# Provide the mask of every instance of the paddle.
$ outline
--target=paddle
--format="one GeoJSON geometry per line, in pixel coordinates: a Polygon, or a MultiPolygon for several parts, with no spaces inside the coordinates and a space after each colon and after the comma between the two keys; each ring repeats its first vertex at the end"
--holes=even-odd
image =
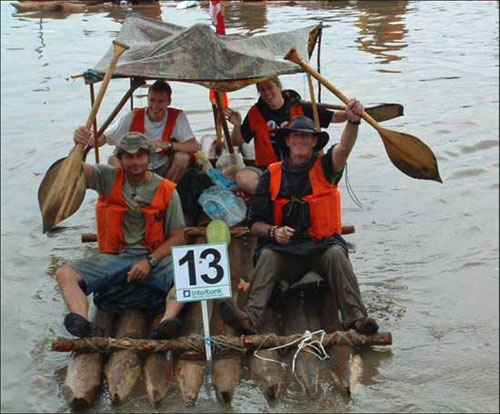
{"type": "MultiPolygon", "coordinates": [[[[63,160],[58,168],[50,167],[38,190],[39,203],[43,220],[43,233],[50,229],[55,225],[69,216],[75,211],[74,207],[81,205],[85,191],[85,182],[83,174],[83,160],[86,153],[82,144],[77,144],[68,157],[63,160]]],[[[85,125],[89,130],[93,123],[107,87],[117,64],[118,59],[124,51],[128,49],[127,45],[113,40],[113,56],[105,75],[97,97],[85,125]]]]}
{"type": "MultiPolygon", "coordinates": [[[[46,173],[39,187],[38,194],[38,200],[41,212],[43,211],[46,198],[48,193],[52,187],[52,183],[56,178],[60,171],[63,163],[68,157],[63,157],[52,164],[46,173]]],[[[103,124],[95,136],[97,137],[101,136],[112,122],[136,89],[145,83],[145,80],[141,78],[133,78],[132,85],[103,124]]],[[[68,213],[68,217],[77,211],[83,201],[85,193],[85,188],[80,188],[72,203],[68,213]]],[[[48,231],[54,225],[52,220],[56,217],[47,216],[46,222],[48,231]]],[[[84,150],[83,155],[83,160],[85,160],[86,156],[92,147],[87,145],[84,150]]],[[[44,232],[46,231],[44,221],[44,232]]]]}
{"type": "MultiPolygon", "coordinates": [[[[393,119],[404,115],[404,109],[401,104],[393,103],[386,103],[366,108],[365,107],[365,111],[373,118],[378,122],[381,122],[393,119]]],[[[317,107],[321,108],[337,110],[346,110],[345,106],[325,103],[317,103],[317,107]]],[[[308,101],[302,100],[296,101],[300,104],[309,105],[313,103],[308,101]]]]}
{"type": "MultiPolygon", "coordinates": [[[[390,159],[395,166],[404,173],[413,178],[432,180],[442,182],[440,177],[436,158],[431,149],[418,138],[408,134],[390,130],[380,126],[377,121],[364,111],[362,117],[367,122],[378,131],[390,159]]],[[[296,49],[292,47],[284,58],[297,64],[314,77],[333,93],[347,106],[349,99],[331,83],[301,58],[296,49]]]]}

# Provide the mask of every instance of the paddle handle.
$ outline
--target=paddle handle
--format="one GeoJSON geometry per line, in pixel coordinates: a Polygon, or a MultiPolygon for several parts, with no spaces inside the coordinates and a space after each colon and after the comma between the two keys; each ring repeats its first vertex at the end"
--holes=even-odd
{"type": "MultiPolygon", "coordinates": [[[[291,48],[284,58],[286,60],[292,61],[302,67],[305,71],[311,75],[316,79],[340,99],[344,104],[348,105],[350,99],[345,95],[328,80],[324,77],[311,66],[301,58],[299,53],[295,48],[291,48]]],[[[378,130],[381,128],[377,121],[364,111],[361,117],[373,127],[378,130]]]]}
{"type": "MultiPolygon", "coordinates": [[[[117,41],[113,41],[113,56],[105,75],[92,108],[86,123],[85,125],[87,129],[90,129],[93,123],[106,91],[108,85],[110,81],[116,67],[119,57],[130,47],[123,43],[117,41]]],[[[78,145],[82,146],[82,144],[76,144],[78,145]]]]}
{"type": "Polygon", "coordinates": [[[308,78],[308,83],[311,102],[312,105],[315,128],[318,133],[321,129],[318,111],[318,106],[316,102],[313,84],[311,75],[309,74],[308,73],[307,80],[308,78]]]}

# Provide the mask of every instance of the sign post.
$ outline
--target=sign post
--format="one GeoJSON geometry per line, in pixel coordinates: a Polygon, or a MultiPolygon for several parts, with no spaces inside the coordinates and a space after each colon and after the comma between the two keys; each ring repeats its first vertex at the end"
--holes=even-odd
{"type": "Polygon", "coordinates": [[[175,247],[171,249],[174,269],[176,298],[177,302],[186,302],[201,301],[206,357],[209,364],[212,359],[208,311],[208,300],[232,297],[230,272],[227,243],[210,243],[175,247]]]}

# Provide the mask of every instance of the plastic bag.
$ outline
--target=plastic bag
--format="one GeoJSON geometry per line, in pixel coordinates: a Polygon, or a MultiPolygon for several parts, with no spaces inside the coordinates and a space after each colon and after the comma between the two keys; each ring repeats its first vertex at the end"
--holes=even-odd
{"type": "Polygon", "coordinates": [[[236,196],[233,192],[222,186],[214,185],[204,190],[200,196],[198,202],[202,207],[204,212],[212,219],[219,219],[225,222],[230,227],[242,222],[246,217],[246,213],[247,207],[245,201],[241,198],[236,196]]]}

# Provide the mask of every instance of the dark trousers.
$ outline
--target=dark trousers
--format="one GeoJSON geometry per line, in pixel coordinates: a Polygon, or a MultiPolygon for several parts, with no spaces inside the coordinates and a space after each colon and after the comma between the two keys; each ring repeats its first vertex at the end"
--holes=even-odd
{"type": "Polygon", "coordinates": [[[266,249],[262,251],[257,262],[251,282],[246,304],[244,309],[252,321],[255,327],[259,327],[261,316],[271,295],[276,282],[283,279],[291,284],[298,280],[307,272],[311,270],[316,272],[327,282],[338,302],[343,322],[347,325],[368,315],[362,302],[358,283],[350,262],[343,249],[339,246],[332,246],[327,249],[308,256],[298,256],[266,249]]]}

